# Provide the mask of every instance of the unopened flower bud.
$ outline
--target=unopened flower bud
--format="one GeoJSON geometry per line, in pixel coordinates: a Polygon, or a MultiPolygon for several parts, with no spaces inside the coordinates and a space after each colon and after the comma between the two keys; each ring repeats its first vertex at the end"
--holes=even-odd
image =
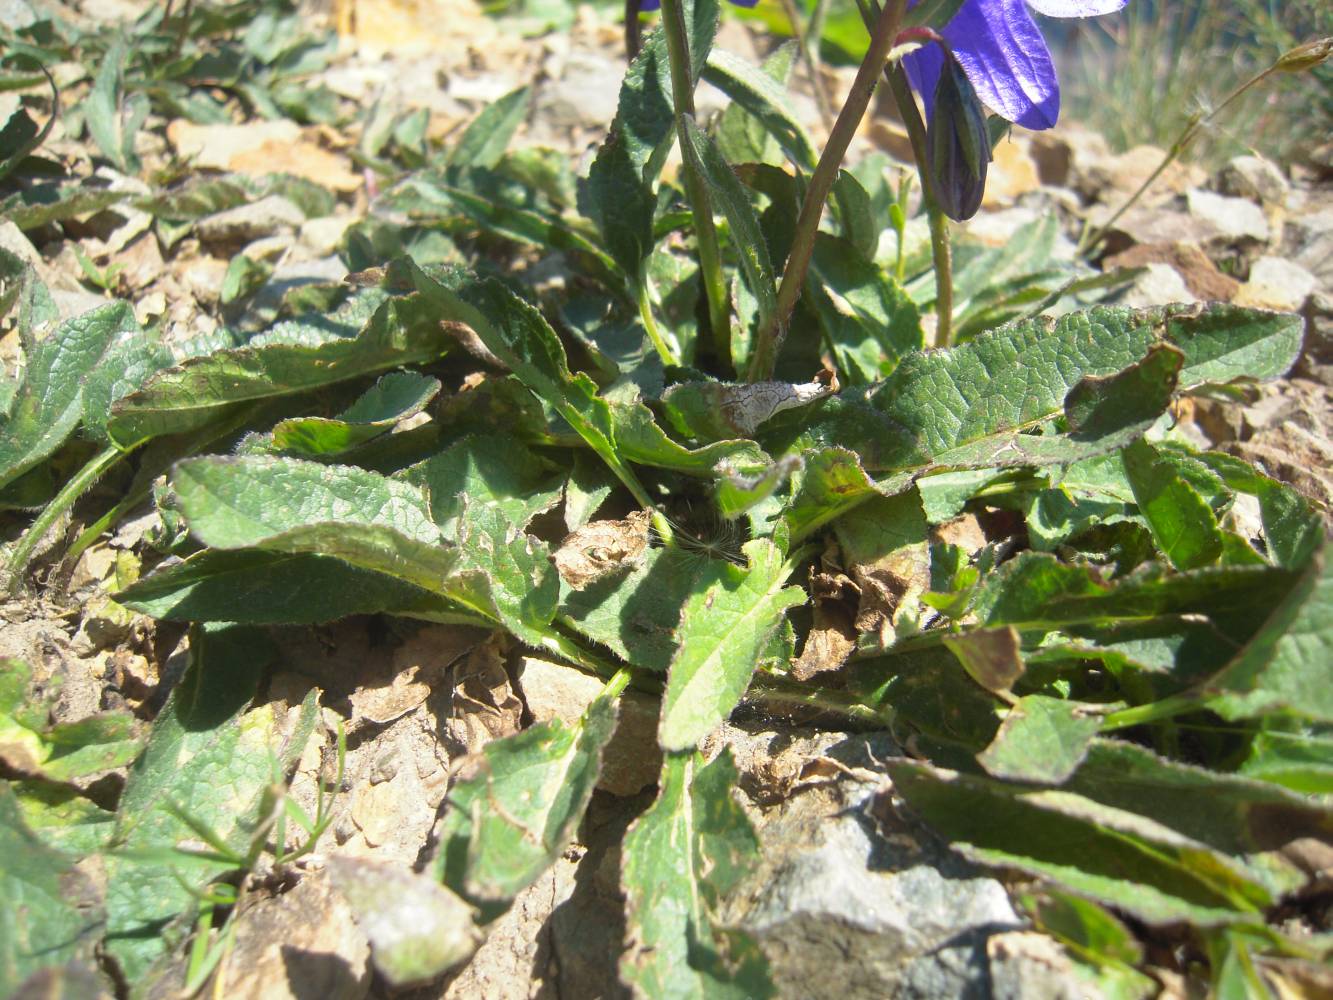
{"type": "Polygon", "coordinates": [[[991,148],[984,110],[974,88],[952,54],[946,55],[936,88],[933,113],[927,128],[926,166],[939,208],[949,217],[957,221],[969,219],[978,211],[983,197],[991,148]]]}
{"type": "Polygon", "coordinates": [[[1275,64],[1275,69],[1282,72],[1301,72],[1312,68],[1324,62],[1333,54],[1333,36],[1298,46],[1284,53],[1275,64]]]}

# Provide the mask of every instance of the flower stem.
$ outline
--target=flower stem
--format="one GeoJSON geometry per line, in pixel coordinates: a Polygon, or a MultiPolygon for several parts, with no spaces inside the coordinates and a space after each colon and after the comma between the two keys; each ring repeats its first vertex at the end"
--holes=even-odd
{"type": "Polygon", "coordinates": [[[1201,700],[1197,693],[1187,691],[1158,701],[1114,712],[1104,717],[1099,731],[1103,733],[1159,721],[1200,709],[1201,700]]]}
{"type": "Polygon", "coordinates": [[[778,354],[791,315],[803,289],[824,207],[849,145],[861,122],[902,21],[907,0],[890,0],[879,16],[871,33],[870,45],[809,182],[795,229],[794,239],[778,292],[776,309],[757,335],[747,377],[750,382],[766,381],[772,377],[778,354]]]}
{"type": "Polygon", "coordinates": [[[929,174],[925,168],[926,158],[926,131],[905,73],[900,66],[886,67],[884,71],[911,143],[922,185],[923,202],[929,222],[936,287],[936,306],[937,324],[933,346],[946,347],[950,345],[952,332],[953,299],[952,258],[947,219],[938,204],[929,174]]]}
{"type": "Polygon", "coordinates": [[[42,540],[55,524],[100,477],[129,453],[111,446],[102,450],[76,473],[54,499],[50,501],[19,541],[9,559],[8,566],[9,578],[6,588],[11,592],[17,590],[30,561],[42,540]]]}
{"type": "Polygon", "coordinates": [[[679,365],[679,360],[664,339],[652,313],[647,279],[637,283],[637,294],[640,317],[648,336],[664,365],[671,366],[679,365]]]}
{"type": "MultiPolygon", "coordinates": [[[[684,186],[691,208],[701,271],[707,303],[710,326],[719,369],[730,369],[729,299],[707,188],[685,158],[682,167],[684,186]]],[[[694,117],[693,95],[696,82],[692,70],[688,38],[681,0],[661,0],[662,25],[667,45],[675,119],[678,141],[683,151],[688,141],[684,117],[694,117]]]]}
{"type": "Polygon", "coordinates": [[[1102,242],[1116,222],[1133,206],[1140,200],[1167,168],[1179,158],[1202,130],[1207,125],[1250,90],[1274,74],[1285,71],[1284,61],[1291,53],[1287,53],[1274,63],[1237,87],[1219,104],[1206,114],[1196,114],[1192,116],[1155,169],[1134,192],[1105,222],[1084,234],[1079,243],[1078,250],[1080,254],[1090,253],[1102,242]]]}

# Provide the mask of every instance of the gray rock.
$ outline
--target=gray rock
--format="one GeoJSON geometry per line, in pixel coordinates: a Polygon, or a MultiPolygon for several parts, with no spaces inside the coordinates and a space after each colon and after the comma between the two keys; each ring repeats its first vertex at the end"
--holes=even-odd
{"type": "Polygon", "coordinates": [[[1285,224],[1281,256],[1305,268],[1319,280],[1327,291],[1333,292],[1333,204],[1327,204],[1323,207],[1309,206],[1299,214],[1293,213],[1285,224]]]}
{"type": "Polygon", "coordinates": [[[1218,180],[1221,193],[1251,200],[1270,207],[1284,207],[1291,187],[1278,167],[1260,156],[1244,155],[1233,158],[1221,171],[1218,180]]]}
{"type": "Polygon", "coordinates": [[[837,782],[794,791],[760,821],[764,860],[728,919],[754,935],[768,956],[780,996],[845,1000],[879,1000],[884,997],[981,998],[990,994],[986,942],[991,935],[1023,928],[1003,886],[936,846],[931,835],[895,816],[892,809],[869,811],[879,798],[874,785],[842,778],[837,782]]]}
{"type": "Polygon", "coordinates": [[[1300,311],[1317,287],[1316,278],[1301,266],[1278,257],[1264,256],[1255,261],[1251,268],[1249,280],[1240,288],[1234,300],[1237,305],[1286,311],[1300,311]]]}
{"type": "Polygon", "coordinates": [[[37,16],[32,7],[24,0],[0,0],[0,22],[13,32],[32,25],[37,20],[37,16]]]}
{"type": "Polygon", "coordinates": [[[1146,269],[1123,294],[1118,304],[1139,308],[1177,303],[1190,304],[1197,302],[1180,274],[1168,264],[1155,262],[1144,265],[1146,269]]]}
{"type": "Polygon", "coordinates": [[[1204,221],[1217,231],[1218,235],[1229,243],[1250,240],[1266,244],[1271,236],[1268,222],[1259,206],[1244,198],[1230,197],[1198,189],[1192,189],[1185,193],[1189,212],[1196,218],[1204,221]]]}
{"type": "Polygon", "coordinates": [[[215,214],[200,220],[196,226],[196,233],[201,242],[212,245],[239,246],[250,243],[258,239],[284,233],[294,233],[305,220],[303,213],[294,203],[279,195],[269,195],[257,201],[215,214]]]}
{"type": "Polygon", "coordinates": [[[624,64],[592,52],[574,51],[565,59],[561,77],[543,86],[537,101],[536,116],[552,129],[606,126],[616,113],[620,83],[624,73],[624,64]]]}

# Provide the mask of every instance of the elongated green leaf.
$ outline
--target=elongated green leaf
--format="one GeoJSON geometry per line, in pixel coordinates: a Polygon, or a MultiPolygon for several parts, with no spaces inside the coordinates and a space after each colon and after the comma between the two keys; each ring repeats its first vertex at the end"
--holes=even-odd
{"type": "MultiPolygon", "coordinates": [[[[785,155],[761,120],[733,99],[716,122],[715,134],[719,147],[728,162],[735,164],[756,163],[782,164],[785,155]]],[[[761,73],[780,89],[785,87],[797,57],[798,49],[796,42],[789,42],[780,46],[765,58],[760,68],[761,73]]],[[[710,52],[710,62],[716,60],[720,53],[710,52]]]]}
{"type": "Polygon", "coordinates": [[[419,488],[353,467],[324,465],[297,459],[261,457],[209,457],[183,460],[172,471],[172,485],[180,507],[195,534],[212,548],[235,549],[256,546],[294,529],[326,523],[374,525],[393,529],[409,539],[426,545],[440,541],[439,529],[431,521],[424,497],[419,488]]]}
{"type": "Polygon", "coordinates": [[[132,309],[126,302],[110,303],[64,323],[30,351],[25,375],[11,405],[9,418],[0,425],[0,485],[8,484],[52,454],[77,427],[83,413],[83,385],[120,340],[139,331],[132,309]]]}
{"type": "Polygon", "coordinates": [[[232,621],[249,624],[296,624],[321,623],[356,614],[395,613],[441,620],[462,610],[444,603],[438,595],[393,576],[357,567],[331,555],[248,549],[235,551],[207,550],[193,555],[183,562],[160,568],[115,595],[117,603],[157,618],[175,621],[232,621]]]}
{"type": "Polygon", "coordinates": [[[181,461],[172,472],[172,485],[181,511],[195,536],[215,550],[261,548],[269,551],[334,556],[360,568],[391,575],[420,588],[442,592],[445,581],[459,567],[460,551],[445,545],[438,528],[430,519],[425,500],[419,488],[352,467],[330,466],[300,460],[263,457],[213,457],[181,461]]]}
{"type": "Polygon", "coordinates": [[[622,482],[641,493],[643,491],[616,451],[609,403],[597,395],[596,386],[584,373],[571,373],[561,342],[537,309],[520,299],[494,279],[483,279],[459,269],[443,269],[429,275],[407,259],[395,263],[407,272],[406,276],[443,317],[468,324],[490,351],[498,356],[533,393],[553,408],[606,463],[622,482]]]}
{"type": "Polygon", "coordinates": [[[100,713],[75,721],[51,723],[52,696],[33,686],[31,668],[18,660],[1,660],[0,665],[0,757],[8,767],[24,774],[43,777],[55,781],[67,781],[128,764],[137,756],[141,746],[133,717],[126,713],[100,713]]]}
{"type": "Polygon", "coordinates": [[[784,587],[790,568],[784,565],[784,555],[768,539],[756,539],[743,546],[747,567],[724,566],[722,579],[700,592],[695,592],[684,606],[677,635],[677,651],[669,671],[659,730],[659,742],[666,751],[692,749],[728,717],[746,690],[767,643],[788,608],[804,603],[807,595],[798,587],[784,587]]]}
{"type": "Polygon", "coordinates": [[[123,93],[124,73],[128,52],[124,38],[117,35],[100,63],[91,92],[84,102],[83,107],[89,131],[103,154],[123,173],[138,173],[139,162],[134,150],[135,137],[148,111],[147,95],[139,94],[127,99],[123,93]]]}
{"type": "Polygon", "coordinates": [[[642,562],[627,573],[606,576],[579,590],[566,593],[561,613],[580,634],[613,650],[623,661],[647,670],[666,672],[677,650],[676,633],[684,606],[691,595],[701,593],[722,579],[724,563],[678,548],[649,548],[642,562]]]}
{"type": "MultiPolygon", "coordinates": [[[[1333,793],[1333,727],[1306,726],[1287,733],[1276,728],[1255,734],[1248,757],[1240,769],[1242,774],[1310,795],[1328,795],[1333,793]]],[[[1278,720],[1278,726],[1287,720],[1278,720]]]]}
{"type": "Polygon", "coordinates": [[[35,835],[24,822],[17,800],[8,783],[0,781],[0,995],[9,996],[28,976],[38,970],[80,958],[92,961],[102,912],[95,893],[86,876],[74,868],[74,859],[54,850],[35,835]]]}
{"type": "Polygon", "coordinates": [[[1254,920],[1273,897],[1232,860],[1151,820],[1065,792],[1024,790],[902,759],[888,764],[897,791],[961,853],[980,863],[1014,869],[1051,881],[1077,894],[1119,908],[1154,926],[1186,920],[1201,927],[1254,920]]]}
{"type": "Polygon", "coordinates": [[[478,610],[531,645],[540,645],[554,616],[559,597],[559,575],[551,561],[548,545],[518,529],[498,506],[477,503],[466,507],[461,514],[458,530],[458,571],[449,575],[443,586],[443,593],[468,608],[478,610]]]}
{"type": "Polygon", "coordinates": [[[474,435],[463,439],[402,474],[404,479],[424,487],[432,518],[447,538],[456,537],[456,521],[467,505],[495,504],[516,527],[524,528],[532,517],[553,507],[560,499],[561,485],[552,478],[550,467],[519,443],[499,435],[474,435]]]}
{"type": "Polygon", "coordinates": [[[24,824],[45,844],[76,859],[95,853],[105,846],[113,832],[114,814],[98,806],[71,786],[39,780],[26,780],[11,785],[24,824]]]}
{"type": "Polygon", "coordinates": [[[117,851],[107,858],[107,950],[130,982],[140,977],[158,957],[182,939],[188,928],[172,922],[197,905],[187,886],[198,888],[227,869],[225,864],[180,855],[168,863],[144,853],[170,851],[181,841],[198,839],[195,833],[170,807],[180,808],[208,825],[226,844],[243,851],[254,824],[261,794],[273,778],[272,759],[275,720],[271,706],[245,712],[262,672],[275,652],[261,632],[245,627],[209,624],[191,632],[191,666],[157,718],[145,752],[132,769],[119,804],[114,845],[117,851]]]}
{"type": "Polygon", "coordinates": [[[1023,553],[991,574],[985,582],[974,609],[980,621],[989,626],[1012,625],[1018,628],[1051,628],[1082,623],[1110,625],[1180,614],[1206,614],[1225,637],[1244,642],[1253,634],[1292,587],[1295,577],[1290,572],[1258,566],[1211,567],[1186,573],[1171,573],[1156,563],[1110,584],[1084,566],[1065,564],[1046,554],[1023,553]]]}
{"type": "Polygon", "coordinates": [[[1217,561],[1223,550],[1222,535],[1213,511],[1195,489],[1181,477],[1171,464],[1160,459],[1156,450],[1146,442],[1139,441],[1122,451],[1125,471],[1134,491],[1135,501],[1147,520],[1159,550],[1179,569],[1186,570],[1208,565],[1217,561]]]}
{"type": "Polygon", "coordinates": [[[283,420],[273,428],[273,444],[276,449],[304,455],[337,455],[391,430],[398,422],[419,413],[439,392],[441,385],[438,379],[411,372],[399,372],[387,374],[337,418],[304,417],[283,420]]]}
{"type": "Polygon", "coordinates": [[[622,853],[621,884],[628,898],[628,948],[620,960],[620,975],[638,997],[707,1000],[751,1000],[775,994],[762,951],[746,935],[716,926],[711,912],[752,866],[758,855],[758,840],[743,811],[731,797],[737,773],[728,748],[706,766],[697,753],[666,755],[657,801],[633,824],[626,836],[622,853]]]}
{"type": "Polygon", "coordinates": [[[577,723],[569,727],[557,719],[532,726],[522,732],[487,744],[470,775],[454,783],[440,833],[436,872],[448,887],[479,904],[507,903],[552,864],[568,846],[588,804],[600,772],[602,750],[614,731],[617,717],[616,699],[604,696],[595,700],[577,723]]]}
{"type": "Polygon", "coordinates": [[[807,173],[813,171],[817,157],[813,142],[790,107],[788,98],[780,83],[767,69],[760,69],[724,50],[714,50],[709,53],[703,77],[761,123],[779,144],[787,156],[798,169],[807,173]]]}
{"type": "Polygon", "coordinates": [[[1249,777],[1219,772],[1166,759],[1145,748],[1116,740],[1098,739],[1089,744],[1086,759],[1065,785],[1068,790],[1117,808],[1139,813],[1247,864],[1251,871],[1277,895],[1299,888],[1309,876],[1278,856],[1278,852],[1301,839],[1326,840],[1333,835],[1333,810],[1328,804],[1249,777]]]}
{"type": "Polygon", "coordinates": [[[704,181],[712,197],[730,224],[732,246],[738,257],[751,292],[758,302],[761,323],[776,309],[776,283],[766,243],[749,196],[714,143],[691,118],[685,117],[684,122],[686,141],[684,148],[684,158],[704,181]]]}
{"type": "Polygon", "coordinates": [[[978,759],[989,774],[997,778],[1060,785],[1080,766],[1100,725],[1099,716],[1087,712],[1088,706],[1042,695],[1029,695],[1022,698],[1011,708],[995,738],[978,759]]]}
{"type": "Polygon", "coordinates": [[[1208,684],[1218,694],[1209,700],[1209,708],[1228,719],[1250,718],[1279,709],[1324,722],[1333,721],[1333,687],[1328,683],[1326,666],[1333,661],[1333,561],[1329,561],[1326,548],[1314,557],[1293,588],[1242,652],[1208,684]]]}
{"type": "Polygon", "coordinates": [[[667,469],[695,476],[714,477],[720,474],[720,467],[733,471],[753,472],[767,465],[767,457],[755,442],[735,436],[734,431],[721,440],[695,448],[686,447],[668,435],[656,421],[652,412],[642,401],[611,401],[611,414],[616,443],[624,458],[638,464],[667,469]]]}
{"type": "Polygon", "coordinates": [[[296,393],[404,365],[432,361],[445,353],[451,342],[430,307],[418,296],[378,302],[374,297],[353,300],[338,315],[278,326],[244,346],[194,357],[151,378],[142,388],[114,403],[107,430],[112,440],[124,448],[155,436],[200,429],[230,412],[239,404],[296,393]],[[357,323],[353,318],[370,303],[379,304],[372,316],[357,323]]]}
{"type": "Polygon", "coordinates": [[[465,129],[457,142],[449,151],[446,158],[446,164],[453,167],[494,167],[501,159],[514,133],[526,118],[530,102],[531,88],[524,86],[504,95],[484,109],[465,129]]]}
{"type": "MultiPolygon", "coordinates": [[[[1091,433],[1035,434],[1023,432],[1064,413],[1066,398],[1084,378],[1105,379],[1132,367],[1160,342],[1171,345],[1185,356],[1178,383],[1181,388],[1238,378],[1273,378],[1285,372],[1299,351],[1299,324],[1290,316],[1220,306],[1186,310],[1179,307],[1138,311],[1104,306],[1064,316],[1053,323],[1037,320],[1015,322],[953,349],[907,356],[889,378],[869,390],[863,403],[853,392],[831,401],[805,432],[804,442],[856,448],[867,471],[898,471],[1066,463],[1122,446],[1149,415],[1141,409],[1124,414],[1119,420],[1094,420],[1091,433]]],[[[1161,371],[1155,364],[1141,374],[1160,385],[1161,371]]],[[[1085,385],[1073,402],[1093,389],[1085,385]]]]}
{"type": "Polygon", "coordinates": [[[806,280],[807,291],[825,337],[835,355],[839,368],[850,384],[871,383],[891,373],[901,357],[921,348],[923,343],[919,310],[898,284],[850,242],[822,233],[817,235],[811,270],[806,280]]]}
{"type": "Polygon", "coordinates": [[[1259,500],[1262,523],[1270,557],[1275,564],[1290,569],[1301,569],[1318,549],[1324,538],[1323,521],[1303,496],[1291,487],[1262,475],[1250,465],[1232,456],[1217,452],[1207,452],[1198,457],[1221,477],[1231,489],[1255,496],[1259,500]]]}

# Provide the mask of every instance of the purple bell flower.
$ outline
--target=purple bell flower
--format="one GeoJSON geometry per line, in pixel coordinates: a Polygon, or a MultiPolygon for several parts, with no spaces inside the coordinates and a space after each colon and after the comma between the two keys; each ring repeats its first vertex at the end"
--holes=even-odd
{"type": "MultiPolygon", "coordinates": [[[[1129,0],[966,0],[951,21],[940,30],[983,103],[1006,120],[1037,131],[1055,126],[1059,114],[1060,94],[1055,67],[1043,37],[1027,8],[1051,17],[1090,17],[1121,10],[1129,0]]],[[[904,65],[913,86],[922,96],[929,119],[934,113],[934,98],[944,58],[937,46],[927,45],[905,57],[904,65]]]]}

